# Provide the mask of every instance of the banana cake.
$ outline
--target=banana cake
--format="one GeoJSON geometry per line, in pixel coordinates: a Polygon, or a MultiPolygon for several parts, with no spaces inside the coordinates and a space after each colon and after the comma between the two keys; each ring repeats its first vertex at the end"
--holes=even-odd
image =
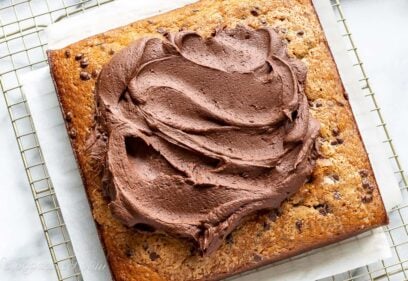
{"type": "Polygon", "coordinates": [[[202,0],[185,7],[93,36],[57,50],[48,50],[49,64],[68,132],[100,236],[114,279],[118,281],[177,280],[217,280],[344,239],[387,223],[388,219],[375,179],[346,94],[311,0],[202,0]]]}

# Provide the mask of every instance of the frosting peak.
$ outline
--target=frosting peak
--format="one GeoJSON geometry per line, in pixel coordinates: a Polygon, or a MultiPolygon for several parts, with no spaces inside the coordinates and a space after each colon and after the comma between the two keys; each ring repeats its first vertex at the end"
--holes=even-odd
{"type": "Polygon", "coordinates": [[[218,30],[212,38],[204,39],[194,32],[182,32],[170,35],[167,39],[145,38],[138,40],[114,56],[110,62],[103,67],[97,83],[96,94],[98,103],[97,112],[100,122],[97,127],[108,136],[105,145],[99,140],[92,148],[94,153],[99,153],[103,145],[105,167],[104,172],[105,188],[111,200],[109,206],[113,214],[126,226],[144,226],[194,240],[204,254],[209,254],[219,247],[224,237],[232,231],[244,218],[258,210],[276,208],[289,196],[298,190],[312,171],[314,163],[311,156],[319,127],[318,122],[309,115],[307,101],[303,88],[307,68],[299,61],[288,57],[285,47],[277,34],[271,29],[254,30],[243,27],[218,30]]]}

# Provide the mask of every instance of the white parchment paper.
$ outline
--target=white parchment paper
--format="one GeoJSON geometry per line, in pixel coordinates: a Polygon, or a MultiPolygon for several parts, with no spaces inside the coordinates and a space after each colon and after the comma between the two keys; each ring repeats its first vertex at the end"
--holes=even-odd
{"type": "MultiPolygon", "coordinates": [[[[97,281],[112,280],[94,223],[79,172],[69,141],[48,66],[23,77],[23,90],[27,98],[48,169],[58,197],[61,208],[73,245],[75,253],[85,281],[97,281]]],[[[380,228],[339,243],[313,251],[309,255],[295,258],[277,265],[260,270],[238,278],[242,281],[248,280],[314,280],[362,266],[390,256],[390,249],[385,235],[380,228]]],[[[340,36],[337,24],[328,0],[315,0],[314,4],[318,13],[347,91],[375,173],[387,210],[389,210],[400,202],[399,188],[385,154],[385,144],[379,139],[368,99],[364,97],[357,82],[355,72],[347,55],[344,39],[340,36]]],[[[190,0],[160,0],[140,1],[120,0],[52,26],[47,30],[50,48],[59,48],[87,37],[119,26],[194,2],[190,0]]]]}

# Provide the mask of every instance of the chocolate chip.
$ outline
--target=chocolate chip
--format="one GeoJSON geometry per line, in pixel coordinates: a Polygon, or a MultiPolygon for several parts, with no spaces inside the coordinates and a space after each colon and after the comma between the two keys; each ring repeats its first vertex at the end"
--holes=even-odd
{"type": "Polygon", "coordinates": [[[82,68],[86,68],[89,64],[89,63],[88,59],[84,57],[85,58],[81,59],[80,63],[80,67],[82,68]]]}
{"type": "Polygon", "coordinates": [[[93,78],[97,78],[99,74],[99,70],[95,69],[91,72],[92,79],[93,78]]]}
{"type": "Polygon", "coordinates": [[[232,233],[231,233],[227,235],[225,239],[227,244],[232,244],[234,242],[232,233]]]}
{"type": "Polygon", "coordinates": [[[344,92],[343,95],[346,100],[349,100],[349,96],[347,92],[344,92]]]}
{"type": "Polygon", "coordinates": [[[83,58],[83,54],[81,53],[79,53],[75,55],[75,60],[79,61],[80,60],[83,58]]]}
{"type": "Polygon", "coordinates": [[[68,49],[64,51],[66,52],[64,53],[66,58],[70,58],[71,56],[71,51],[68,49]]]}
{"type": "Polygon", "coordinates": [[[333,196],[334,199],[336,200],[340,200],[341,199],[341,195],[338,191],[334,191],[333,196]]]}
{"type": "Polygon", "coordinates": [[[126,257],[130,258],[131,257],[135,254],[134,253],[133,249],[132,249],[128,246],[126,246],[125,251],[125,253],[126,257]]]}
{"type": "Polygon", "coordinates": [[[263,256],[257,253],[255,253],[253,259],[254,257],[254,260],[255,262],[259,262],[263,260],[263,256]]]}
{"type": "Polygon", "coordinates": [[[342,138],[337,138],[329,143],[332,145],[339,145],[345,142],[344,141],[342,138]]]}
{"type": "Polygon", "coordinates": [[[112,55],[116,52],[112,49],[110,49],[108,53],[110,55],[112,55]]]}
{"type": "Polygon", "coordinates": [[[304,35],[304,31],[302,30],[301,30],[297,32],[298,37],[299,36],[303,36],[304,35]]]}
{"type": "Polygon", "coordinates": [[[65,119],[67,122],[71,122],[72,120],[72,116],[73,118],[72,112],[68,111],[65,115],[65,119]]]}
{"type": "Polygon", "coordinates": [[[264,221],[263,224],[263,228],[265,231],[270,230],[270,224],[266,221],[264,221]]]}
{"type": "Polygon", "coordinates": [[[288,45],[291,41],[290,39],[286,38],[285,37],[282,41],[286,44],[284,45],[288,45]]]}
{"type": "Polygon", "coordinates": [[[159,256],[156,252],[152,251],[149,255],[150,260],[153,261],[158,260],[156,259],[160,258],[160,254],[159,256]]]}
{"type": "Polygon", "coordinates": [[[313,207],[317,210],[318,210],[321,215],[326,216],[329,212],[330,214],[331,210],[328,204],[324,203],[322,204],[320,204],[313,207]]]}
{"type": "Polygon", "coordinates": [[[362,183],[362,187],[369,193],[372,193],[374,191],[374,187],[368,180],[364,179],[363,179],[362,183]]]}
{"type": "Polygon", "coordinates": [[[268,216],[269,220],[272,220],[270,221],[275,222],[277,220],[278,216],[278,211],[276,210],[272,210],[268,216]]]}
{"type": "Polygon", "coordinates": [[[75,139],[77,137],[77,133],[75,129],[73,128],[70,130],[69,130],[68,134],[70,138],[75,139]]]}
{"type": "Polygon", "coordinates": [[[335,181],[339,181],[339,179],[340,179],[338,174],[332,174],[332,176],[331,176],[335,181]]]}
{"type": "Polygon", "coordinates": [[[317,108],[322,106],[322,103],[320,102],[316,102],[315,107],[317,108]]]}
{"type": "Polygon", "coordinates": [[[89,73],[84,71],[81,71],[80,74],[80,79],[85,81],[90,79],[91,77],[89,73]]]}
{"type": "Polygon", "coordinates": [[[258,12],[257,8],[254,8],[250,10],[251,15],[256,17],[259,16],[259,12],[258,12]]]}
{"type": "Polygon", "coordinates": [[[367,194],[363,196],[361,200],[362,200],[363,203],[368,203],[372,202],[373,198],[372,194],[367,194]]]}
{"type": "Polygon", "coordinates": [[[363,169],[359,171],[360,176],[364,178],[365,177],[367,177],[369,173],[367,170],[363,169]]]}
{"type": "Polygon", "coordinates": [[[340,132],[338,128],[333,128],[332,131],[332,135],[336,137],[339,136],[340,132]]]}
{"type": "Polygon", "coordinates": [[[311,183],[315,180],[315,176],[312,174],[306,178],[306,183],[311,183]]]}
{"type": "Polygon", "coordinates": [[[147,242],[145,240],[142,245],[143,250],[147,251],[147,250],[149,247],[147,242]]]}
{"type": "Polygon", "coordinates": [[[296,228],[300,234],[302,231],[303,225],[303,221],[301,220],[296,220],[295,224],[296,228]]]}

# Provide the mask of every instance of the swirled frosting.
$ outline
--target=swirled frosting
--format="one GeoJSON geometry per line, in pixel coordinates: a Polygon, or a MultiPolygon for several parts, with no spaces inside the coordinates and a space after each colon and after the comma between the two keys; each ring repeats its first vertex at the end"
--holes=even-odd
{"type": "Polygon", "coordinates": [[[307,100],[303,89],[307,70],[301,62],[288,56],[284,45],[278,35],[271,29],[254,30],[240,26],[233,29],[219,29],[212,37],[204,39],[196,33],[187,31],[168,35],[166,39],[152,38],[142,38],[116,54],[102,69],[96,86],[98,125],[97,130],[104,135],[92,146],[93,154],[104,153],[104,187],[110,199],[109,207],[116,218],[127,226],[160,231],[194,240],[204,254],[209,254],[218,248],[226,236],[244,219],[258,210],[276,208],[289,196],[300,188],[311,173],[314,165],[313,156],[314,144],[319,128],[318,122],[309,115],[307,100]]]}

